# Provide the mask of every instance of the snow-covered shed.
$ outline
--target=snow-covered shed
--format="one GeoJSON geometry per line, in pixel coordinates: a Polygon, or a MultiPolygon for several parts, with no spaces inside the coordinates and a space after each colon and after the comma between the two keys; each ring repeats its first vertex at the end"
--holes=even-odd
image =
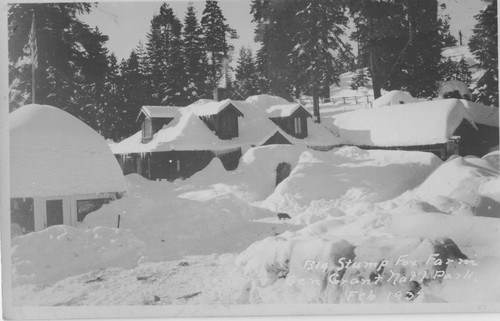
{"type": "Polygon", "coordinates": [[[18,232],[25,233],[41,230],[52,225],[62,224],[75,226],[89,213],[96,210],[106,203],[121,196],[127,190],[125,181],[119,165],[108,147],[104,138],[88,126],[68,113],[56,107],[32,104],[24,106],[14,111],[9,115],[10,131],[10,173],[11,223],[18,232]]]}
{"type": "Polygon", "coordinates": [[[388,107],[354,111],[334,116],[333,128],[346,145],[354,145],[362,148],[375,149],[389,149],[416,150],[433,152],[443,159],[452,154],[468,155],[473,153],[478,137],[477,128],[472,117],[461,100],[455,99],[433,101],[414,103],[388,107]]]}
{"type": "Polygon", "coordinates": [[[384,107],[388,106],[405,104],[417,102],[418,100],[412,96],[407,92],[399,90],[393,90],[384,94],[380,97],[374,100],[373,107],[384,107]]]}

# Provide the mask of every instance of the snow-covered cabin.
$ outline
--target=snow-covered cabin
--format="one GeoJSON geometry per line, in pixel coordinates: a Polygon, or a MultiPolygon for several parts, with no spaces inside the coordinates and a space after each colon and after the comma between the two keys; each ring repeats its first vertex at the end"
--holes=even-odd
{"type": "Polygon", "coordinates": [[[89,213],[96,210],[106,203],[121,196],[127,190],[125,180],[118,164],[103,137],[81,121],[61,109],[49,105],[25,105],[9,114],[10,132],[10,185],[11,221],[14,234],[38,231],[53,225],[62,224],[76,226],[89,213]]]}
{"type": "Polygon", "coordinates": [[[475,146],[479,138],[474,120],[462,101],[455,99],[447,99],[423,102],[354,111],[337,115],[334,118],[333,128],[346,145],[354,145],[362,148],[375,149],[417,150],[432,152],[444,159],[453,154],[467,155],[474,154],[475,146]]]}
{"type": "Polygon", "coordinates": [[[204,114],[200,117],[190,106],[181,108],[164,106],[157,109],[165,109],[165,112],[158,112],[159,115],[167,115],[172,118],[146,141],[142,140],[144,128],[130,137],[112,146],[113,151],[121,166],[124,174],[137,173],[149,179],[166,179],[171,181],[180,178],[187,178],[207,166],[214,157],[219,157],[226,169],[234,169],[237,165],[241,152],[237,146],[217,136],[202,119],[204,114]]]}
{"type": "Polygon", "coordinates": [[[304,138],[308,136],[307,118],[312,118],[312,116],[301,104],[295,103],[296,104],[277,105],[271,106],[266,110],[268,117],[282,129],[290,135],[296,138],[304,138]]]}
{"type": "Polygon", "coordinates": [[[384,94],[380,97],[374,100],[373,107],[384,107],[388,106],[405,104],[417,102],[418,100],[412,96],[407,92],[399,90],[393,90],[384,94]]]}
{"type": "Polygon", "coordinates": [[[226,170],[237,169],[242,152],[252,147],[273,144],[298,144],[316,148],[330,149],[334,145],[338,145],[336,136],[318,124],[313,124],[310,115],[302,106],[287,102],[283,98],[267,95],[251,96],[245,101],[227,100],[219,101],[202,99],[186,107],[170,107],[146,106],[142,108],[138,118],[143,121],[142,130],[134,135],[111,147],[122,168],[124,174],[138,173],[149,179],[161,179],[174,180],[180,178],[187,178],[208,165],[214,157],[219,157],[226,170]],[[295,137],[277,125],[266,110],[286,110],[286,117],[304,117],[300,132],[296,132],[295,137]]]}

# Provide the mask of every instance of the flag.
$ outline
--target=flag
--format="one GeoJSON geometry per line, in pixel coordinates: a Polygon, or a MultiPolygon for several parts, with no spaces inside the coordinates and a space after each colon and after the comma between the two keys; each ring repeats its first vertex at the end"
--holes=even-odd
{"type": "Polygon", "coordinates": [[[35,15],[33,12],[31,28],[29,38],[29,45],[30,47],[32,64],[35,69],[38,67],[38,52],[37,43],[36,32],[35,19],[35,15]]]}

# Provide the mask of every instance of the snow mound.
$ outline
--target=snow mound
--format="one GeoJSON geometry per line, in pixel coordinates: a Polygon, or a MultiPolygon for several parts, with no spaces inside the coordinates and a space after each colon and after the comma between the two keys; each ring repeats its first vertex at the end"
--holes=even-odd
{"type": "Polygon", "coordinates": [[[137,265],[145,244],[132,235],[130,231],[104,227],[99,227],[85,230],[63,225],[49,227],[45,230],[17,237],[12,240],[12,268],[13,284],[18,285],[27,283],[44,286],[73,275],[103,268],[114,267],[131,268],[137,265]]]}
{"type": "Polygon", "coordinates": [[[500,172],[498,165],[498,153],[490,153],[483,159],[472,156],[462,157],[457,156],[451,158],[430,175],[415,191],[415,195],[421,199],[431,204],[443,212],[451,214],[464,215],[472,215],[494,217],[500,217],[500,187],[497,182],[500,172]],[[483,196],[480,191],[485,191],[483,196]]]}
{"type": "Polygon", "coordinates": [[[264,111],[272,106],[277,105],[286,105],[290,104],[290,102],[283,98],[278,96],[273,96],[265,94],[263,95],[258,95],[250,96],[244,101],[258,107],[264,111]]]}
{"type": "Polygon", "coordinates": [[[10,151],[11,197],[55,196],[77,194],[88,194],[106,192],[126,192],[126,185],[119,165],[103,137],[88,126],[68,113],[58,108],[50,106],[33,104],[24,106],[16,110],[9,115],[10,130],[10,151]]]}
{"type": "MultiPolygon", "coordinates": [[[[83,223],[90,227],[104,226],[113,227],[117,224],[118,215],[120,215],[120,228],[128,229],[139,239],[146,244],[143,261],[155,261],[169,259],[179,259],[186,255],[203,255],[217,253],[230,253],[240,251],[256,240],[279,232],[283,227],[252,221],[266,217],[275,216],[275,214],[265,209],[252,206],[230,193],[223,194],[214,192],[210,193],[201,189],[196,182],[196,176],[194,181],[189,180],[173,183],[162,181],[149,181],[136,175],[125,176],[129,184],[130,194],[86,216],[83,223]]],[[[211,166],[215,168],[218,164],[213,162],[211,166]]],[[[198,180],[205,181],[199,175],[198,180]]]]}
{"type": "Polygon", "coordinates": [[[395,105],[406,104],[411,103],[419,101],[407,92],[402,91],[398,90],[393,90],[384,94],[380,97],[374,100],[373,107],[383,107],[395,105]]]}
{"type": "Polygon", "coordinates": [[[375,150],[366,151],[355,147],[343,147],[327,153],[308,151],[302,153],[290,176],[278,185],[273,193],[263,202],[262,206],[276,211],[290,213],[309,222],[310,216],[327,215],[323,218],[330,216],[328,212],[334,216],[339,216],[338,212],[332,212],[332,207],[337,207],[342,211],[349,213],[355,212],[356,208],[353,204],[358,204],[380,202],[388,200],[416,187],[433,171],[441,164],[441,160],[431,153],[375,150]]]}
{"type": "Polygon", "coordinates": [[[469,100],[472,99],[472,94],[468,87],[464,82],[456,80],[448,80],[450,81],[445,81],[441,82],[438,91],[438,97],[442,99],[444,99],[446,94],[448,94],[452,93],[456,91],[460,94],[460,96],[469,100]]]}

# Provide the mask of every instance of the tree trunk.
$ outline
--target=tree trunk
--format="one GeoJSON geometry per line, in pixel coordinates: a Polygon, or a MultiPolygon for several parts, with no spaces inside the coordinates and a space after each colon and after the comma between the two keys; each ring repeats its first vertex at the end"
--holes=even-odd
{"type": "Polygon", "coordinates": [[[374,96],[374,99],[380,98],[381,94],[381,86],[380,84],[378,75],[376,70],[375,69],[374,58],[375,60],[375,54],[372,46],[370,43],[369,52],[370,70],[372,78],[372,84],[374,96]]]}
{"type": "Polygon", "coordinates": [[[319,98],[317,84],[315,83],[313,83],[312,93],[313,97],[313,113],[315,117],[315,121],[316,123],[320,123],[321,122],[320,117],[319,102],[319,98]]]}

